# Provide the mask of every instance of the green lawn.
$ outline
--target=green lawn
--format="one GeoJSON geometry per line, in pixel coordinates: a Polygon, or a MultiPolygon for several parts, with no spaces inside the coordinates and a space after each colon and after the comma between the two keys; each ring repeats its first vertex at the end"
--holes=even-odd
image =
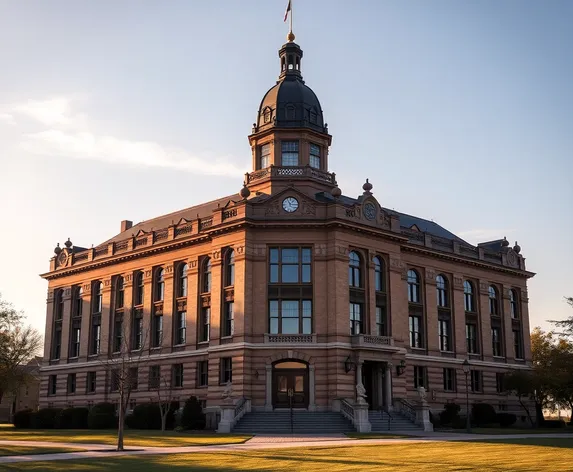
{"type": "Polygon", "coordinates": [[[404,435],[400,435],[389,433],[379,433],[375,432],[373,433],[344,433],[349,437],[355,439],[401,439],[414,437],[415,436],[404,435]]]}
{"type": "Polygon", "coordinates": [[[301,448],[265,450],[231,451],[220,453],[179,454],[139,456],[128,456],[79,461],[51,462],[39,462],[16,464],[2,464],[6,470],[39,471],[84,471],[97,472],[101,471],[144,472],[166,471],[173,472],[187,471],[204,472],[237,472],[241,471],[258,472],[285,471],[309,472],[326,469],[330,472],[412,472],[459,472],[507,471],[518,472],[548,472],[571,471],[573,460],[573,439],[559,437],[558,444],[549,446],[544,438],[538,438],[537,445],[524,445],[519,443],[465,442],[454,442],[332,447],[301,448]]]}
{"type": "MultiPolygon", "coordinates": [[[[533,428],[529,429],[523,428],[480,428],[476,427],[471,430],[473,434],[507,435],[520,434],[567,434],[565,433],[573,434],[573,427],[561,428],[533,428]]],[[[454,430],[454,432],[465,433],[467,430],[454,430]]]]}
{"type": "MultiPolygon", "coordinates": [[[[217,444],[243,443],[253,436],[241,435],[227,435],[208,432],[203,433],[187,432],[176,432],[172,431],[164,432],[153,430],[125,430],[124,446],[169,447],[217,444]]],[[[113,430],[45,430],[17,429],[5,426],[0,426],[0,440],[42,441],[59,442],[104,444],[115,445],[117,441],[117,432],[113,430]]]]}
{"type": "Polygon", "coordinates": [[[0,456],[34,455],[39,454],[64,453],[71,452],[86,451],[82,448],[64,448],[52,447],[48,448],[44,447],[22,446],[6,446],[0,444],[0,456]]]}

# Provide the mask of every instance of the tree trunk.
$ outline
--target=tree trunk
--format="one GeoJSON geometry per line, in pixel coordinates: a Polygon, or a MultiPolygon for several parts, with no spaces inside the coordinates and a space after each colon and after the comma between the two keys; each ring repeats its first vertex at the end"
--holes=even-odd
{"type": "Polygon", "coordinates": [[[162,408],[161,411],[161,431],[164,432],[166,428],[166,422],[168,411],[169,411],[168,408],[165,408],[165,413],[162,408]]]}
{"type": "Polygon", "coordinates": [[[536,420],[536,425],[538,428],[542,427],[544,421],[544,417],[543,413],[542,404],[538,402],[535,402],[536,420]]]}
{"type": "Polygon", "coordinates": [[[118,434],[117,451],[124,451],[124,427],[125,409],[123,403],[123,398],[120,398],[120,403],[118,423],[118,434]]]}
{"type": "Polygon", "coordinates": [[[520,396],[519,398],[519,402],[526,413],[532,427],[536,426],[535,425],[528,408],[526,407],[521,398],[520,396]]]}

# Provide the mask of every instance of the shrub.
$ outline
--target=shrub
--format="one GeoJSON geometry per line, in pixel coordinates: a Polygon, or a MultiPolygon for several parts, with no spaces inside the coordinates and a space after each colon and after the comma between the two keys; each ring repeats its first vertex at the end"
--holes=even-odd
{"type": "Polygon", "coordinates": [[[513,425],[517,421],[517,417],[515,414],[502,412],[497,414],[497,421],[500,425],[500,427],[509,427],[513,425]]]}
{"type": "Polygon", "coordinates": [[[30,409],[26,409],[17,412],[14,414],[13,423],[16,428],[31,428],[31,417],[34,412],[30,409]]]}
{"type": "MultiPolygon", "coordinates": [[[[135,407],[132,414],[126,420],[126,425],[131,428],[138,429],[152,429],[161,430],[161,411],[158,403],[143,403],[135,407]]],[[[172,430],[175,426],[175,413],[179,406],[179,402],[171,402],[167,415],[166,422],[166,430],[172,430]]]]}
{"type": "Polygon", "coordinates": [[[434,412],[433,414],[430,410],[429,415],[430,421],[435,429],[440,427],[440,419],[438,414],[437,416],[434,412]]]}
{"type": "Polygon", "coordinates": [[[566,424],[564,420],[562,419],[558,419],[556,420],[545,420],[543,424],[544,427],[549,428],[566,428],[566,424]]]}
{"type": "Polygon", "coordinates": [[[444,405],[444,409],[439,415],[439,420],[441,425],[447,425],[452,424],[455,420],[459,418],[460,407],[461,406],[453,402],[449,402],[444,405]]]}
{"type": "Polygon", "coordinates": [[[89,410],[88,419],[88,429],[108,429],[117,428],[118,424],[118,420],[115,411],[115,406],[111,403],[102,402],[95,405],[89,410]]]}
{"type": "Polygon", "coordinates": [[[196,396],[191,396],[185,403],[181,420],[183,427],[187,429],[197,430],[201,430],[205,428],[206,422],[205,414],[203,413],[201,405],[196,396]]]}
{"type": "Polygon", "coordinates": [[[457,416],[459,417],[454,418],[451,423],[452,428],[457,429],[464,429],[467,427],[466,420],[467,416],[457,416]]]}
{"type": "Polygon", "coordinates": [[[479,426],[490,425],[488,424],[496,423],[497,417],[495,410],[493,406],[487,403],[476,403],[472,405],[471,419],[473,423],[479,426]]]}
{"type": "Polygon", "coordinates": [[[86,429],[88,426],[88,419],[89,409],[82,407],[73,407],[64,409],[59,413],[56,419],[55,427],[61,429],[86,429]]]}
{"type": "Polygon", "coordinates": [[[32,427],[39,429],[51,429],[55,428],[56,418],[62,409],[60,408],[45,408],[38,410],[34,418],[35,418],[33,422],[31,422],[32,427]]]}

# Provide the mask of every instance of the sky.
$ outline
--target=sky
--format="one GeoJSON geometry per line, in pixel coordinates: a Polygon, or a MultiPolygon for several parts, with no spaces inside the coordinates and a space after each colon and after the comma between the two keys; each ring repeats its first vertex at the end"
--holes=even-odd
{"type": "MultiPolygon", "coordinates": [[[[240,191],[251,157],[247,138],[264,93],[274,85],[279,73],[278,51],[289,29],[282,21],[287,0],[133,0],[63,1],[0,0],[0,243],[1,251],[0,294],[26,313],[31,324],[44,331],[47,282],[38,276],[48,270],[55,245],[69,238],[78,246],[98,245],[119,232],[121,219],[140,221],[240,191]]],[[[473,244],[506,236],[511,243],[519,242],[529,270],[538,274],[529,282],[530,324],[549,328],[548,319],[563,319],[573,313],[562,297],[573,296],[573,58],[573,2],[513,0],[379,0],[294,0],[294,33],[304,52],[302,70],[306,83],[318,94],[333,140],[328,163],[345,195],[358,196],[367,177],[374,186],[373,193],[383,206],[433,220],[473,244]]]]}

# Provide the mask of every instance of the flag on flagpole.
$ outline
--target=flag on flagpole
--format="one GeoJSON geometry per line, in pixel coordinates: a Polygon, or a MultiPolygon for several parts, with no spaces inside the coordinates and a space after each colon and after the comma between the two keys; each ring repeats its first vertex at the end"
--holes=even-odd
{"type": "Polygon", "coordinates": [[[287,5],[284,17],[284,22],[286,22],[288,17],[289,12],[291,12],[291,0],[289,0],[287,5]]]}

